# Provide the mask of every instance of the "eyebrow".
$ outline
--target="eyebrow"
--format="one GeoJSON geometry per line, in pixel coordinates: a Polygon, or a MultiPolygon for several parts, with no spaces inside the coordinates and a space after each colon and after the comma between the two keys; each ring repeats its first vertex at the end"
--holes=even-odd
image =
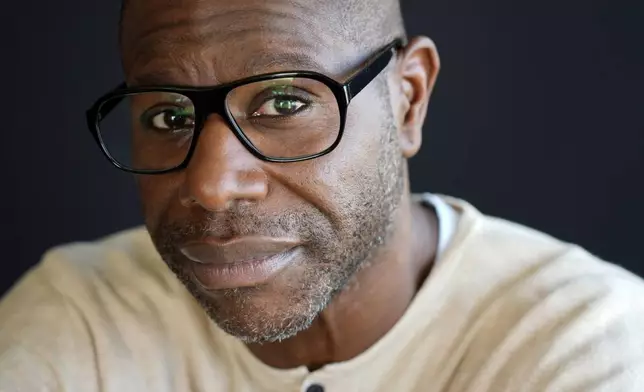
{"type": "MultiPolygon", "coordinates": [[[[313,71],[325,73],[324,66],[310,56],[303,53],[288,52],[280,53],[262,52],[254,55],[241,67],[242,71],[237,80],[252,76],[276,72],[301,71],[313,71]]],[[[129,84],[140,86],[179,85],[182,78],[182,72],[169,67],[152,70],[132,77],[129,84]]],[[[223,84],[219,81],[214,81],[212,85],[223,84]]],[[[223,83],[232,82],[235,80],[227,80],[223,83]]]]}
{"type": "Polygon", "coordinates": [[[278,53],[263,52],[253,56],[244,66],[244,71],[249,74],[256,73],[267,70],[275,70],[275,72],[284,71],[313,71],[324,72],[324,66],[313,58],[303,53],[288,52],[278,53]]]}

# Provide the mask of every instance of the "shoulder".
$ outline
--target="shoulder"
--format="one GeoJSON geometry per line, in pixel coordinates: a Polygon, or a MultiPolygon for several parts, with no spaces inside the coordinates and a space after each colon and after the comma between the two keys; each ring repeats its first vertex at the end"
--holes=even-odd
{"type": "Polygon", "coordinates": [[[139,286],[153,279],[158,285],[167,286],[173,284],[174,280],[156,251],[148,233],[144,228],[135,228],[108,236],[96,241],[72,243],[56,247],[47,252],[41,262],[33,272],[46,276],[50,283],[64,292],[70,287],[76,289],[76,285],[90,284],[94,285],[107,282],[121,286],[127,286],[134,283],[139,286]]]}
{"type": "Polygon", "coordinates": [[[597,257],[578,245],[563,241],[548,234],[517,223],[483,214],[471,205],[461,200],[448,198],[448,202],[459,211],[461,218],[449,252],[461,260],[458,267],[464,272],[469,271],[476,272],[474,281],[486,282],[486,288],[491,283],[509,290],[523,286],[538,290],[539,286],[548,291],[578,280],[593,281],[599,286],[608,284],[611,288],[618,281],[625,280],[636,289],[644,289],[644,281],[638,277],[615,264],[597,257]]]}
{"type": "Polygon", "coordinates": [[[21,279],[0,303],[0,313],[14,319],[20,314],[30,317],[38,317],[28,308],[32,307],[49,309],[43,315],[49,314],[53,318],[56,313],[76,313],[87,319],[119,320],[132,313],[153,316],[150,309],[159,307],[180,306],[190,300],[189,295],[161,259],[156,251],[146,230],[142,228],[138,228],[114,234],[96,241],[62,245],[47,252],[38,265],[28,272],[21,279]]]}
{"type": "Polygon", "coordinates": [[[54,248],[45,255],[39,265],[25,275],[0,303],[0,379],[4,381],[14,377],[21,387],[27,388],[25,373],[34,370],[33,379],[42,378],[38,383],[55,382],[89,391],[97,389],[101,379],[114,385],[122,380],[130,385],[113,390],[130,390],[146,380],[162,380],[173,372],[173,360],[193,351],[203,351],[204,342],[211,341],[214,352],[210,360],[217,362],[216,352],[223,350],[214,340],[212,325],[205,314],[170,271],[155,250],[145,229],[133,229],[93,242],[69,244],[54,248]]]}
{"type": "Polygon", "coordinates": [[[462,365],[477,370],[469,373],[469,382],[476,382],[484,391],[486,385],[492,390],[568,390],[635,391],[644,390],[644,281],[621,267],[596,257],[579,246],[561,241],[548,235],[518,224],[480,214],[469,205],[461,204],[467,214],[475,217],[471,232],[461,245],[460,273],[466,277],[468,293],[476,298],[472,307],[472,339],[468,355],[462,365]]]}

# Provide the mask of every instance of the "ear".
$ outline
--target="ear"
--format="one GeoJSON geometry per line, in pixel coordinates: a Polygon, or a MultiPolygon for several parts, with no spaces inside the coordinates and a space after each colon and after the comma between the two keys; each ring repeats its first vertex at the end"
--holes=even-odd
{"type": "Polygon", "coordinates": [[[417,154],[422,144],[422,128],[426,117],[429,100],[440,69],[440,61],[435,45],[432,40],[426,37],[416,37],[410,41],[400,54],[397,66],[397,96],[394,103],[398,118],[400,144],[405,158],[410,158],[417,154]]]}

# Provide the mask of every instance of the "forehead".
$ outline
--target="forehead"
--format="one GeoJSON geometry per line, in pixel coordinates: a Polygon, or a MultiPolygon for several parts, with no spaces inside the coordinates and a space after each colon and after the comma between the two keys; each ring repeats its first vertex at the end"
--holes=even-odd
{"type": "Polygon", "coordinates": [[[262,73],[289,70],[312,70],[339,77],[345,72],[347,63],[351,61],[354,46],[343,34],[344,27],[335,1],[286,0],[182,0],[178,1],[158,0],[131,0],[124,16],[122,35],[123,62],[128,79],[138,84],[178,84],[209,85],[223,83],[262,73]]]}

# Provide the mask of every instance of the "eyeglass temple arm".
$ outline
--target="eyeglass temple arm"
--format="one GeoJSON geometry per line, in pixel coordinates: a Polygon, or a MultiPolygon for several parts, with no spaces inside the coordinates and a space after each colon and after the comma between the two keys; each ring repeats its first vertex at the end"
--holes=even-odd
{"type": "Polygon", "coordinates": [[[348,94],[349,101],[358,94],[382,72],[388,65],[398,49],[406,45],[406,41],[400,37],[394,41],[375,55],[355,74],[351,76],[345,84],[348,94]]]}

